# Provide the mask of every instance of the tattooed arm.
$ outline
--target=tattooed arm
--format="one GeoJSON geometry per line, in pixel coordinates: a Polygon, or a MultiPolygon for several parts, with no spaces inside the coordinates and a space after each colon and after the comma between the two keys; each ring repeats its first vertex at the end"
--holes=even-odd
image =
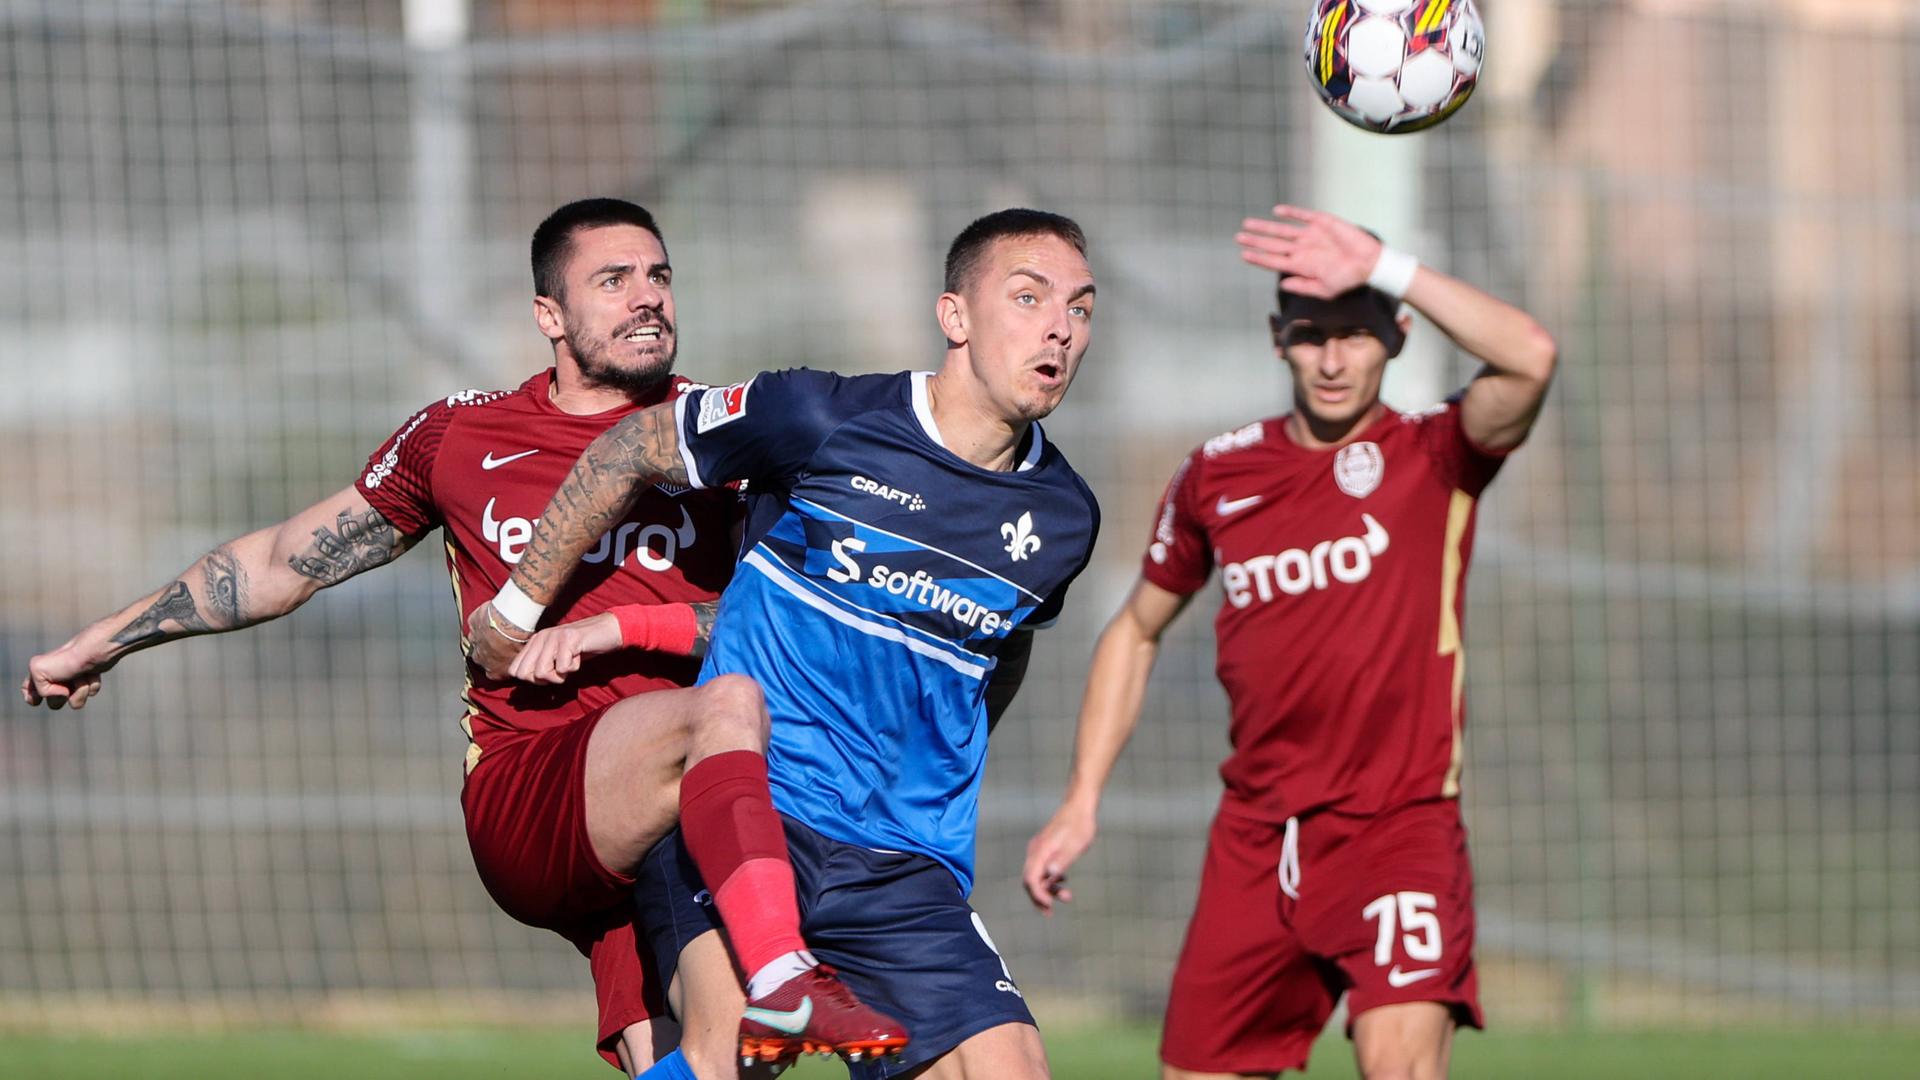
{"type": "Polygon", "coordinates": [[[81,708],[100,688],[102,675],[127,654],[185,636],[234,630],[276,618],[293,610],[320,589],[395,559],[409,544],[355,488],[348,488],[279,524],[229,541],[203,556],[174,581],[115,614],[90,625],[58,649],[33,657],[21,689],[26,703],[81,708]]]}
{"type": "MultiPolygon", "coordinates": [[[[589,444],[547,506],[509,582],[541,609],[553,600],[586,553],[609,527],[624,517],[641,491],[654,483],[688,484],[672,402],[631,413],[589,444]]],[[[531,637],[501,616],[493,602],[476,607],[469,621],[470,657],[494,678],[507,677],[512,661],[531,637]]]]}

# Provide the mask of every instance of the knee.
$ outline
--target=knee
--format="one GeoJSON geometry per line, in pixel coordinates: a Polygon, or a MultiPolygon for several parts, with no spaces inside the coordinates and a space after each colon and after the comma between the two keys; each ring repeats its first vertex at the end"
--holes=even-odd
{"type": "Polygon", "coordinates": [[[1446,1073],[1445,1066],[1427,1054],[1387,1052],[1361,1056],[1359,1063],[1361,1076],[1368,1080],[1444,1080],[1446,1073]]]}
{"type": "Polygon", "coordinates": [[[1050,1080],[1051,1075],[1043,1041],[1037,1029],[1030,1025],[1019,1025],[1015,1059],[1020,1064],[1014,1074],[1030,1080],[1050,1080]]]}
{"type": "Polygon", "coordinates": [[[1379,1067],[1362,1066],[1360,1071],[1365,1080],[1444,1080],[1444,1074],[1430,1069],[1403,1064],[1392,1064],[1379,1067]]]}
{"type": "Polygon", "coordinates": [[[769,733],[769,723],[762,690],[753,679],[741,675],[722,675],[701,686],[696,727],[703,733],[720,739],[733,747],[765,749],[769,733]]]}

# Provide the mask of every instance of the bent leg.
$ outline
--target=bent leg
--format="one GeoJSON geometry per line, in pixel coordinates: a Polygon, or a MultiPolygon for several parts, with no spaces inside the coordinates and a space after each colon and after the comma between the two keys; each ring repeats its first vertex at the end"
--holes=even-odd
{"type": "Polygon", "coordinates": [[[744,750],[764,755],[769,737],[769,719],[761,689],[752,679],[741,675],[721,675],[696,688],[700,721],[691,728],[685,766],[690,770],[704,760],[727,752],[744,750]]]}
{"type": "Polygon", "coordinates": [[[813,966],[801,935],[794,877],[782,821],[772,804],[765,752],[770,724],[758,684],[742,676],[723,676],[704,685],[703,716],[692,733],[686,774],[679,789],[683,844],[711,891],[748,984],[749,997],[761,999],[813,966]]]}
{"type": "Polygon", "coordinates": [[[681,951],[677,968],[669,987],[669,1002],[682,1021],[681,1052],[700,1080],[731,1080],[737,1073],[740,1017],[746,1000],[721,933],[709,930],[688,943],[681,951]]]}
{"type": "Polygon", "coordinates": [[[611,870],[631,876],[644,856],[680,819],[681,782],[685,772],[706,759],[737,750],[764,756],[768,729],[767,714],[757,685],[742,676],[724,676],[695,688],[654,691],[628,698],[609,708],[593,731],[586,751],[585,792],[587,830],[595,855],[611,870]]]}
{"type": "Polygon", "coordinates": [[[680,1040],[680,1028],[673,1020],[662,1017],[644,1020],[629,1025],[620,1033],[615,1048],[620,1066],[630,1078],[638,1075],[677,1046],[680,1040]]]}
{"type": "Polygon", "coordinates": [[[1356,1057],[1362,1076],[1369,1080],[1440,1080],[1447,1076],[1455,1021],[1451,1009],[1439,1002],[1408,1002],[1376,1007],[1360,1014],[1352,1021],[1356,1057]]]}
{"type": "Polygon", "coordinates": [[[663,997],[652,971],[652,949],[642,950],[633,925],[632,875],[608,866],[595,850],[588,826],[588,757],[596,735],[616,705],[564,725],[492,741],[469,776],[461,797],[476,871],[501,909],[519,921],[557,932],[588,958],[598,1005],[595,1047],[609,1062],[626,1069],[643,1068],[655,1059],[648,1040],[657,1044],[663,1036],[644,1022],[665,1012],[663,997]]]}
{"type": "Polygon", "coordinates": [[[585,826],[594,853],[608,869],[632,877],[644,856],[678,821],[679,786],[694,729],[711,697],[704,687],[687,689],[655,691],[632,697],[611,706],[595,727],[587,746],[585,766],[585,826]]]}

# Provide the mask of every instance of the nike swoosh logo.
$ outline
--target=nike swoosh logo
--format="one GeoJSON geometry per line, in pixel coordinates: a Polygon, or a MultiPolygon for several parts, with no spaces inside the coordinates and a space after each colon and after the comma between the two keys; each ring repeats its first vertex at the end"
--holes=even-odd
{"type": "Polygon", "coordinates": [[[1420,969],[1416,971],[1402,972],[1396,964],[1388,973],[1387,980],[1393,988],[1402,988],[1418,981],[1440,974],[1441,968],[1420,969]]]}
{"type": "Polygon", "coordinates": [[[538,448],[495,459],[490,450],[482,461],[481,466],[484,470],[490,471],[511,462],[539,452],[538,448]]]}
{"type": "Polygon", "coordinates": [[[799,1008],[788,1011],[778,1011],[748,1006],[744,1011],[744,1017],[790,1035],[798,1035],[804,1032],[810,1021],[813,1010],[812,998],[806,997],[799,1008]]]}
{"type": "Polygon", "coordinates": [[[1216,512],[1218,516],[1225,517],[1251,507],[1263,501],[1263,496],[1256,495],[1234,500],[1228,500],[1224,496],[1220,497],[1216,504],[1216,512]]]}

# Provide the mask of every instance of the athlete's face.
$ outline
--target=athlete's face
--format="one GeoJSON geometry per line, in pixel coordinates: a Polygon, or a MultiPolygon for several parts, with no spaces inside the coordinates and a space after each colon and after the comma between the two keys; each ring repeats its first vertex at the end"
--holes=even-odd
{"type": "Polygon", "coordinates": [[[639,397],[659,389],[669,378],[677,351],[671,269],[664,246],[650,230],[624,224],[576,230],[571,237],[571,250],[564,272],[564,297],[536,297],[536,314],[544,333],[569,353],[587,385],[618,389],[639,397]]]}
{"type": "Polygon", "coordinates": [[[1302,319],[1274,327],[1275,352],[1288,364],[1292,372],[1295,407],[1322,424],[1337,426],[1362,417],[1378,401],[1382,379],[1389,357],[1387,348],[1374,333],[1357,326],[1325,326],[1302,319]]]}
{"type": "Polygon", "coordinates": [[[1095,290],[1091,271],[1083,255],[1064,239],[1045,234],[1001,238],[995,241],[963,292],[943,294],[940,305],[941,324],[951,343],[967,345],[973,371],[988,399],[1005,420],[1032,421],[1049,415],[1062,401],[1089,344],[1095,290]]]}

